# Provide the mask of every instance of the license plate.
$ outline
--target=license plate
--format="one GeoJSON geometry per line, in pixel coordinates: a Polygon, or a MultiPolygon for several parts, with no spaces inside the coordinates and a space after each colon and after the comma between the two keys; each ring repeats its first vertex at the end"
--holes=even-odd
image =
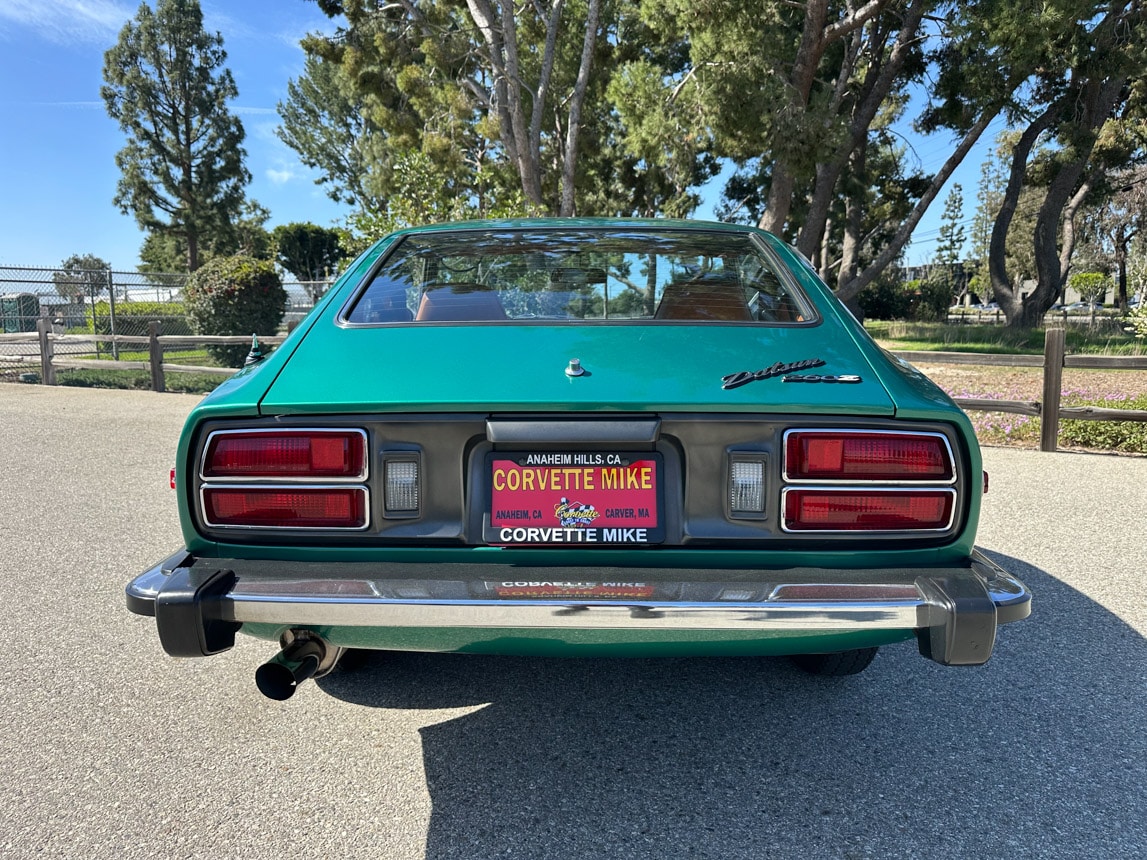
{"type": "Polygon", "coordinates": [[[660,454],[584,452],[573,453],[537,452],[518,454],[492,454],[487,457],[491,492],[485,527],[485,542],[496,545],[647,545],[661,542],[665,536],[662,515],[662,460],[660,454]]]}

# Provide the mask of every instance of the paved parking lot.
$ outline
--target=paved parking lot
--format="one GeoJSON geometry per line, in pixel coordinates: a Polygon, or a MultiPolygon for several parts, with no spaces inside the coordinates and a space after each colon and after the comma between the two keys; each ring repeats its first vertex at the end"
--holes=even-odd
{"type": "Polygon", "coordinates": [[[244,640],[225,657],[178,661],[163,655],[150,622],[123,609],[125,580],[179,545],[173,494],[166,485],[178,430],[195,397],[0,384],[0,590],[7,640],[0,672],[0,857],[393,858],[1133,857],[1147,854],[1147,459],[989,449],[985,455],[992,478],[979,541],[1035,591],[1034,618],[1003,630],[993,661],[979,669],[944,669],[919,658],[910,644],[885,649],[867,673],[851,679],[810,679],[780,660],[714,659],[568,661],[395,654],[306,686],[288,703],[268,702],[253,688],[253,669],[271,654],[266,644],[244,640]]]}

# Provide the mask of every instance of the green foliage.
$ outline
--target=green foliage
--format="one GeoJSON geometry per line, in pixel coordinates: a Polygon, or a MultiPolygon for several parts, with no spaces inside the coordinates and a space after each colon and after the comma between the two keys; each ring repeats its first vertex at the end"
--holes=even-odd
{"type": "Polygon", "coordinates": [[[963,202],[962,187],[958,184],[954,184],[945,201],[936,253],[936,262],[942,265],[950,266],[959,262],[965,238],[963,223],[963,202]]]}
{"type": "MultiPolygon", "coordinates": [[[[149,371],[129,371],[96,369],[68,370],[60,369],[56,373],[57,384],[75,387],[138,390],[151,390],[151,379],[149,371]]],[[[226,377],[220,374],[190,373],[169,372],[165,374],[165,388],[167,392],[198,394],[206,394],[218,386],[226,377]]]]}
{"type": "Polygon", "coordinates": [[[1133,311],[1129,312],[1126,318],[1127,325],[1125,330],[1136,338],[1142,340],[1147,340],[1147,306],[1141,301],[1140,306],[1133,311]]]}
{"type": "MultiPolygon", "coordinates": [[[[273,264],[238,254],[233,257],[218,257],[208,262],[191,276],[184,290],[184,302],[195,333],[209,335],[274,335],[278,329],[286,309],[287,295],[273,264]]],[[[240,367],[250,348],[244,345],[212,345],[207,349],[223,366],[240,367]]]]}
{"type": "Polygon", "coordinates": [[[945,321],[954,297],[951,278],[946,268],[926,280],[909,282],[905,287],[909,294],[909,317],[914,320],[925,321],[945,321]]]}
{"type": "Polygon", "coordinates": [[[288,81],[288,100],[278,103],[277,110],[282,122],[275,132],[282,141],[297,153],[304,164],[320,173],[315,182],[324,186],[328,196],[337,202],[356,206],[359,212],[386,210],[386,199],[376,195],[372,189],[385,184],[385,178],[376,174],[381,166],[373,157],[372,141],[384,132],[366,116],[363,96],[355,93],[353,83],[338,64],[309,53],[305,58],[303,74],[296,80],[288,81]]]}
{"type": "Polygon", "coordinates": [[[340,231],[321,227],[314,224],[297,222],[278,226],[271,232],[277,262],[300,281],[318,281],[333,275],[346,252],[340,247],[340,231]]]}
{"type": "Polygon", "coordinates": [[[220,34],[210,35],[203,29],[202,11],[197,0],[158,0],[155,10],[141,3],[135,18],[125,25],[116,44],[105,53],[101,94],[109,114],[129,138],[115,158],[121,174],[114,201],[123,213],[134,215],[139,226],[146,231],[179,238],[187,252],[187,269],[193,271],[200,265],[201,244],[209,244],[212,237],[231,234],[244,204],[244,186],[251,180],[243,161],[243,124],[226,109],[226,102],[239,94],[232,77],[224,65],[226,57],[220,34]]]}
{"type": "Polygon", "coordinates": [[[1114,288],[1114,282],[1109,274],[1101,272],[1079,272],[1071,275],[1068,280],[1068,287],[1079,293],[1081,301],[1090,302],[1101,302],[1114,288]]]}
{"type": "Polygon", "coordinates": [[[910,297],[902,282],[893,277],[880,277],[856,297],[867,320],[902,320],[908,317],[910,310],[910,297]]]}
{"type": "Polygon", "coordinates": [[[62,262],[58,271],[54,272],[52,278],[56,290],[59,295],[70,300],[80,297],[91,299],[107,291],[109,287],[109,276],[110,264],[93,254],[74,254],[62,262]]]}
{"type": "MultiPolygon", "coordinates": [[[[117,301],[115,309],[118,335],[142,335],[147,333],[148,322],[157,321],[161,323],[160,333],[166,335],[189,335],[193,334],[184,304],[179,302],[117,301]]],[[[93,321],[93,311],[89,309],[88,314],[90,329],[94,334],[111,335],[111,306],[109,301],[103,300],[95,304],[93,321]]]]}
{"type": "MultiPolygon", "coordinates": [[[[1059,441],[1063,444],[1101,450],[1111,450],[1132,453],[1147,453],[1147,422],[1117,421],[1091,421],[1070,419],[1061,421],[1059,441]]],[[[1063,406],[1079,406],[1086,405],[1109,409],[1147,410],[1147,393],[1134,398],[1112,397],[1072,397],[1069,392],[1063,401],[1063,406]]]]}

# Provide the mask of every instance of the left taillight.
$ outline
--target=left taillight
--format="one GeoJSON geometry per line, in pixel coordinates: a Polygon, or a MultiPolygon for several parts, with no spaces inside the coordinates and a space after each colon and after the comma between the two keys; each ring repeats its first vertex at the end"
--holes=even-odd
{"type": "Polygon", "coordinates": [[[208,435],[200,462],[200,508],[204,524],[210,528],[279,529],[364,529],[369,526],[370,512],[366,431],[356,428],[315,429],[217,430],[208,435]]]}

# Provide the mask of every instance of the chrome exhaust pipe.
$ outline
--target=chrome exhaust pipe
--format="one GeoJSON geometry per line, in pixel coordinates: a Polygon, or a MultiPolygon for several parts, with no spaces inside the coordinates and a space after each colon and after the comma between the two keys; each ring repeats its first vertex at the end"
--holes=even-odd
{"type": "Polygon", "coordinates": [[[293,695],[299,684],[314,676],[322,664],[327,654],[327,647],[321,639],[310,637],[301,637],[294,640],[269,661],[262,665],[256,670],[255,679],[258,689],[268,698],[279,701],[285,701],[293,695]]]}

